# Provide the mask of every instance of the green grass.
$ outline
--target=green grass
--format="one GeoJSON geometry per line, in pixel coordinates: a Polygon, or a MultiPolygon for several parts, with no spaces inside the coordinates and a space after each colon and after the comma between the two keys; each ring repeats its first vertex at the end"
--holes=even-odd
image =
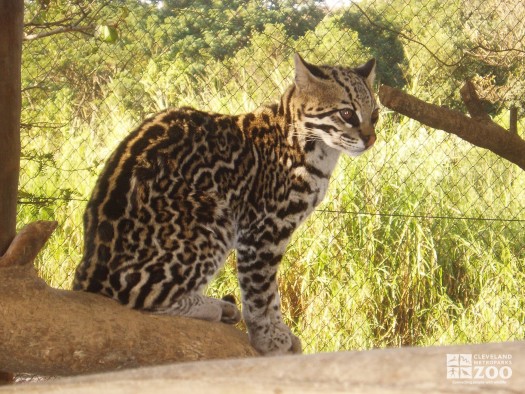
{"type": "MultiPolygon", "coordinates": [[[[525,334],[525,173],[516,167],[443,132],[426,130],[410,119],[395,124],[387,113],[382,122],[376,147],[364,156],[355,159],[345,158],[339,163],[325,201],[306,223],[296,232],[283,261],[279,276],[283,308],[287,322],[302,339],[306,352],[330,351],[406,345],[425,345],[482,342],[523,339],[525,334]]],[[[19,225],[38,219],[55,219],[60,226],[36,261],[42,276],[53,286],[69,288],[75,265],[80,261],[82,245],[81,223],[85,202],[105,158],[133,123],[131,118],[120,119],[114,115],[96,136],[90,127],[81,124],[69,135],[54,135],[51,148],[49,136],[32,137],[24,142],[33,149],[53,152],[53,165],[43,168],[33,161],[24,161],[21,182],[23,192],[47,196],[67,195],[70,201],[59,200],[46,204],[20,204],[19,225]],[[109,132],[118,128],[117,136],[109,132]]],[[[234,258],[230,258],[223,271],[207,291],[210,295],[239,294],[235,276],[234,258]]]]}

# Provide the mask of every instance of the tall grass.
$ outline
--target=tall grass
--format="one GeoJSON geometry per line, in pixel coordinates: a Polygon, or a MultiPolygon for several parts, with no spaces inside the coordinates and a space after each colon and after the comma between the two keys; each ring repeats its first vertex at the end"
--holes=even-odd
{"type": "Polygon", "coordinates": [[[288,306],[287,316],[312,351],[408,345],[423,345],[506,340],[524,337],[525,255],[524,209],[525,205],[525,174],[520,170],[441,132],[427,132],[412,121],[395,125],[387,121],[382,128],[385,134],[369,157],[343,160],[340,164],[325,202],[297,234],[285,258],[281,275],[284,304],[288,306]]]}
{"type": "MultiPolygon", "coordinates": [[[[426,130],[415,122],[385,114],[380,128],[378,142],[372,151],[357,159],[343,158],[336,169],[325,201],[305,224],[297,230],[282,263],[279,280],[286,321],[303,340],[307,352],[408,345],[424,345],[523,339],[525,332],[525,173],[514,166],[445,133],[426,130]]],[[[36,204],[20,204],[19,209],[19,224],[39,219],[57,219],[60,226],[36,262],[41,274],[52,286],[69,288],[74,268],[81,258],[82,246],[81,222],[85,201],[106,158],[122,137],[138,121],[128,113],[108,107],[100,113],[96,134],[93,124],[80,123],[52,136],[25,136],[24,144],[36,151],[53,152],[51,163],[43,167],[33,160],[24,161],[21,182],[24,193],[64,198],[36,204]]],[[[235,273],[233,256],[208,290],[209,295],[239,294],[235,273]]],[[[229,96],[218,96],[221,108],[228,102],[230,106],[242,107],[246,99],[241,96],[236,104],[229,96]]],[[[202,92],[186,102],[198,106],[202,98],[214,94],[202,92]]]]}

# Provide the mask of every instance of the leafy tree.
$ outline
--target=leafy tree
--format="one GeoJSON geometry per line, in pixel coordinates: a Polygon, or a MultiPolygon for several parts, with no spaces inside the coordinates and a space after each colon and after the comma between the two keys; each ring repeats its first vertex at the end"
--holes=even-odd
{"type": "Polygon", "coordinates": [[[345,9],[342,13],[338,23],[343,26],[356,31],[362,45],[368,47],[373,56],[378,59],[377,72],[380,82],[393,86],[401,88],[405,86],[408,76],[406,72],[408,61],[405,56],[404,47],[396,31],[400,28],[398,22],[394,26],[390,26],[391,21],[386,21],[384,13],[388,6],[388,2],[378,2],[374,0],[361,3],[359,9],[355,6],[345,9]],[[364,11],[367,15],[362,15],[364,11]]]}
{"type": "Polygon", "coordinates": [[[468,54],[467,58],[469,71],[476,74],[475,82],[481,94],[485,99],[493,104],[493,110],[501,109],[501,105],[523,108],[525,104],[525,85],[524,81],[525,73],[525,45],[523,38],[525,31],[525,4],[518,0],[510,0],[503,2],[491,0],[482,1],[474,0],[462,3],[461,18],[465,36],[464,52],[468,54]]]}
{"type": "Polygon", "coordinates": [[[311,61],[329,64],[339,64],[353,67],[363,63],[370,59],[373,55],[371,49],[365,47],[360,40],[358,33],[345,24],[342,13],[341,14],[327,15],[313,30],[308,32],[302,37],[297,40],[296,48],[300,51],[302,51],[308,55],[311,61]]]}
{"type": "Polygon", "coordinates": [[[169,0],[155,3],[162,4],[160,14],[165,23],[174,26],[170,32],[175,46],[173,50],[193,60],[206,53],[217,59],[221,60],[232,55],[248,43],[252,34],[263,30],[265,25],[274,23],[282,23],[285,27],[287,35],[296,38],[303,35],[309,30],[315,27],[324,14],[318,0],[304,0],[299,6],[295,1],[227,0],[201,0],[191,1],[169,0]]]}

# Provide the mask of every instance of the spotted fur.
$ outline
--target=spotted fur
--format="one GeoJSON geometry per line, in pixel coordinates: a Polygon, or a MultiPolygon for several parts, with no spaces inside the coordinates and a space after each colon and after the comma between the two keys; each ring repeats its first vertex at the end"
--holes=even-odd
{"type": "Polygon", "coordinates": [[[375,140],[374,126],[377,119],[377,106],[372,89],[375,70],[375,60],[355,69],[310,65],[297,54],[295,60],[296,72],[295,83],[286,90],[279,103],[262,107],[251,113],[235,116],[205,112],[186,107],[164,111],[146,120],[123,140],[110,157],[95,187],[84,216],[85,241],[83,258],[76,271],[73,289],[98,293],[111,297],[130,307],[152,312],[234,323],[241,319],[240,312],[230,298],[219,300],[203,296],[202,291],[222,265],[230,250],[237,249],[237,267],[242,296],[242,312],[253,346],[265,354],[301,352],[301,343],[282,321],[276,277],[278,267],[292,233],[308,216],[324,197],[332,172],[341,151],[355,157],[371,147],[375,140]]]}

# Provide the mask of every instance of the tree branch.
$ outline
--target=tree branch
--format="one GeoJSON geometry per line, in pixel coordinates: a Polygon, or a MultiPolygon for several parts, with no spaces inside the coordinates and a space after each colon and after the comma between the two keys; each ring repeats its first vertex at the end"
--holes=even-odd
{"type": "Polygon", "coordinates": [[[91,31],[95,32],[97,25],[92,24],[103,9],[111,3],[110,1],[104,1],[97,9],[91,12],[87,12],[80,4],[77,13],[81,15],[74,21],[75,12],[64,19],[58,21],[41,23],[35,23],[31,22],[25,25],[25,27],[29,27],[33,30],[39,29],[43,30],[48,29],[53,26],[59,26],[59,28],[54,29],[31,34],[25,33],[23,39],[24,41],[28,41],[47,37],[58,34],[73,32],[78,32],[89,35],[95,35],[91,31]]]}
{"type": "Polygon", "coordinates": [[[525,141],[516,134],[511,133],[495,123],[486,114],[481,116],[479,108],[473,95],[473,87],[462,88],[469,111],[476,116],[471,118],[457,111],[427,103],[397,89],[384,85],[379,88],[379,99],[383,105],[393,110],[416,120],[430,127],[442,130],[455,135],[475,145],[489,150],[517,165],[525,171],[525,141]]]}
{"type": "Polygon", "coordinates": [[[195,360],[254,356],[258,353],[251,347],[246,334],[229,325],[179,317],[154,315],[140,312],[124,307],[113,300],[96,294],[53,289],[38,277],[33,265],[29,263],[56,226],[56,222],[38,222],[27,226],[18,234],[10,247],[7,255],[0,260],[0,365],[5,371],[56,376],[98,372],[134,367],[195,360]]]}
{"type": "Polygon", "coordinates": [[[57,226],[57,222],[37,221],[26,226],[17,234],[4,256],[0,257],[0,267],[29,264],[33,262],[38,253],[47,241],[57,226]]]}
{"type": "Polygon", "coordinates": [[[491,118],[485,111],[477,93],[474,85],[471,81],[467,80],[464,85],[460,90],[460,94],[465,105],[472,118],[477,119],[481,121],[487,122],[491,122],[491,118]]]}
{"type": "Polygon", "coordinates": [[[48,37],[53,35],[71,32],[80,32],[84,34],[93,35],[88,32],[96,30],[96,25],[79,26],[72,25],[56,29],[38,33],[30,34],[24,34],[23,41],[27,41],[44,38],[44,37],[48,37]]]}

